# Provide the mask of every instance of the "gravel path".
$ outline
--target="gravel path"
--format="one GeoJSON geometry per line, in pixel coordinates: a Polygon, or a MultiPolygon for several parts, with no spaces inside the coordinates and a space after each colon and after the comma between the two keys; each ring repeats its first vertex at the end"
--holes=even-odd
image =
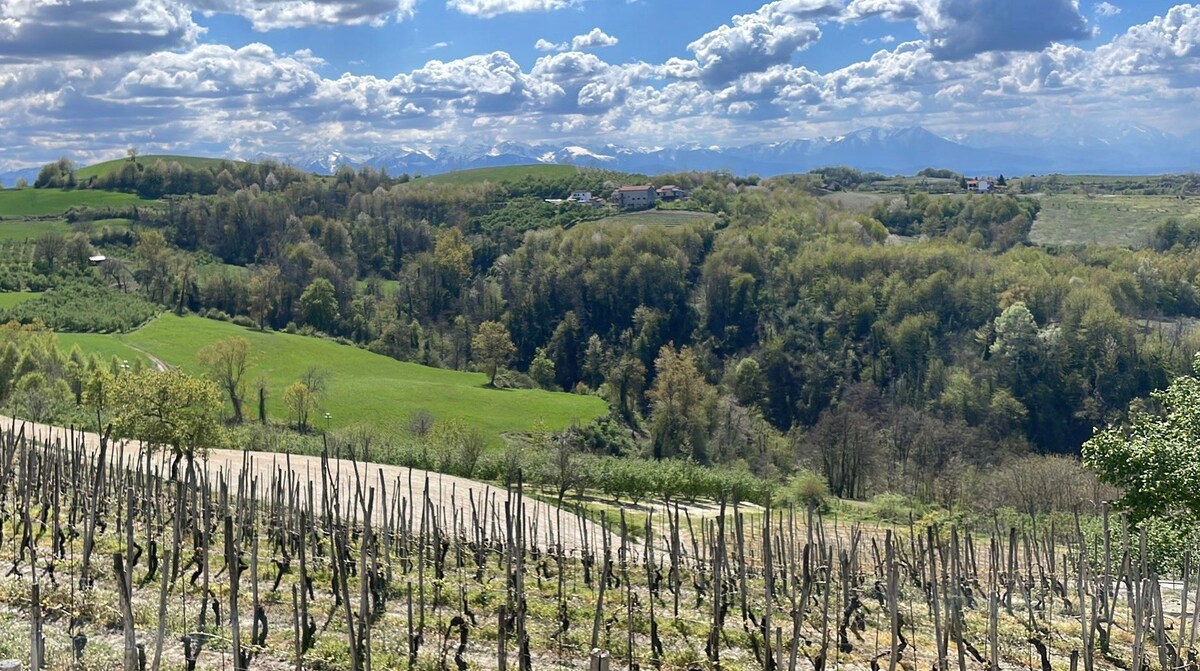
{"type": "MultiPolygon", "coordinates": [[[[443,526],[463,527],[470,538],[473,499],[477,516],[487,525],[490,538],[503,538],[505,502],[510,498],[506,490],[473,480],[405,467],[332,459],[326,460],[329,476],[324,478],[321,457],[231,450],[210,450],[201,463],[213,485],[222,477],[233,489],[244,471],[259,481],[258,491],[267,492],[274,477],[287,482],[289,471],[302,486],[311,481],[316,498],[320,497],[323,485],[337,492],[343,515],[361,519],[355,494],[357,483],[361,483],[364,497],[374,495],[373,522],[381,524],[387,511],[406,510],[414,530],[420,525],[420,514],[412,515],[413,505],[420,506],[427,487],[432,512],[436,513],[443,526]]],[[[526,497],[527,540],[544,548],[560,542],[566,550],[577,551],[583,549],[585,533],[590,544],[598,545],[602,530],[599,525],[540,501],[526,497]]],[[[70,442],[72,434],[69,429],[31,422],[0,415],[0,423],[5,431],[24,428],[26,436],[41,440],[70,442]]],[[[141,445],[135,441],[116,441],[110,448],[111,458],[124,457],[126,464],[138,458],[141,445]]],[[[100,438],[96,433],[75,431],[73,435],[93,454],[99,450],[100,438]]]]}

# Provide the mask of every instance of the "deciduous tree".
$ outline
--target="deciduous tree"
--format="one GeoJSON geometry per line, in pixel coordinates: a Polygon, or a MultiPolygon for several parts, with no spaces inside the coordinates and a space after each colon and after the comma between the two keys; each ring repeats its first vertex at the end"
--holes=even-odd
{"type": "Polygon", "coordinates": [[[250,349],[250,341],[240,337],[231,337],[214,342],[201,349],[197,354],[197,359],[209,377],[220,385],[228,395],[233,409],[235,423],[241,424],[244,418],[243,411],[246,389],[244,377],[247,368],[250,349]]]}
{"type": "Polygon", "coordinates": [[[193,457],[198,449],[216,447],[224,443],[224,432],[218,420],[223,403],[221,391],[213,381],[194,377],[177,370],[161,372],[148,370],[143,372],[122,374],[116,377],[105,400],[111,409],[114,435],[143,441],[148,447],[169,447],[179,456],[193,457]]]}
{"type": "Polygon", "coordinates": [[[516,351],[507,328],[502,323],[489,321],[482,323],[472,341],[472,349],[476,359],[484,363],[486,371],[489,377],[489,385],[494,386],[498,369],[510,360],[516,351]]]}

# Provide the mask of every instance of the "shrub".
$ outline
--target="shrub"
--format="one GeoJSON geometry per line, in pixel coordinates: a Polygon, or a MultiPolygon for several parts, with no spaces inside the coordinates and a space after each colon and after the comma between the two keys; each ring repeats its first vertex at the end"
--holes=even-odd
{"type": "Polygon", "coordinates": [[[896,523],[907,523],[911,517],[923,517],[923,511],[918,503],[909,497],[895,493],[885,493],[877,495],[871,499],[870,504],[871,513],[877,520],[896,523]]]}
{"type": "Polygon", "coordinates": [[[416,438],[424,438],[431,432],[435,424],[435,420],[432,414],[428,411],[424,409],[417,409],[411,414],[408,426],[409,433],[416,438]]]}
{"type": "Polygon", "coordinates": [[[792,476],[780,492],[781,502],[791,505],[800,506],[814,510],[827,511],[830,503],[830,493],[828,485],[823,476],[809,469],[801,469],[792,476]]]}

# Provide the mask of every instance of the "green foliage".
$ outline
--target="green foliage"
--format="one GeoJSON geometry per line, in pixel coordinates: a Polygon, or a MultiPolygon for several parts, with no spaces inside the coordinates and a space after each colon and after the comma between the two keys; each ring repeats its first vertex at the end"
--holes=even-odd
{"type": "Polygon", "coordinates": [[[920,519],[925,513],[925,508],[908,496],[895,493],[881,493],[873,497],[870,502],[871,516],[880,521],[894,523],[907,523],[911,518],[920,519]]]}
{"type": "Polygon", "coordinates": [[[779,495],[783,503],[820,511],[828,511],[831,497],[828,485],[823,476],[808,469],[800,469],[791,476],[779,491],[779,495]]]}
{"type": "Polygon", "coordinates": [[[715,419],[716,390],[704,379],[697,368],[693,352],[686,347],[677,352],[671,346],[664,346],[655,362],[655,384],[648,394],[651,402],[651,438],[653,453],[656,458],[675,457],[689,458],[706,465],[710,460],[708,446],[715,419]]]}
{"type": "Polygon", "coordinates": [[[169,447],[177,454],[195,454],[198,450],[223,446],[225,435],[219,421],[219,414],[222,406],[221,393],[216,384],[208,380],[193,377],[176,370],[162,372],[150,371],[126,373],[116,377],[107,399],[112,415],[113,435],[140,440],[153,447],[169,447]]]}
{"type": "Polygon", "coordinates": [[[0,312],[0,320],[14,320],[23,323],[41,322],[52,328],[65,331],[88,332],[127,332],[150,320],[161,311],[160,307],[138,294],[125,293],[116,289],[84,280],[66,282],[45,293],[0,312]]]}
{"type": "MultiPolygon", "coordinates": [[[[1129,510],[1135,520],[1153,517],[1186,515],[1193,520],[1200,520],[1200,495],[1194,485],[1200,478],[1200,380],[1193,376],[1179,376],[1164,390],[1155,391],[1151,396],[1157,408],[1151,409],[1132,409],[1128,424],[1110,427],[1100,431],[1082,447],[1084,461],[1098,472],[1102,480],[1121,489],[1120,505],[1129,510]]],[[[1200,373],[1200,356],[1194,364],[1200,373]]]]}
{"type": "Polygon", "coordinates": [[[476,358],[484,363],[486,372],[489,378],[489,385],[495,386],[496,376],[498,369],[509,361],[516,352],[507,328],[502,323],[489,321],[481,324],[472,340],[472,350],[476,358]]]}
{"type": "Polygon", "coordinates": [[[960,198],[949,196],[933,197],[920,193],[879,205],[871,211],[871,216],[885,225],[891,232],[902,235],[950,236],[964,242],[973,233],[979,233],[986,244],[997,249],[1007,249],[1026,240],[1041,207],[1038,201],[1026,198],[990,196],[960,198]]]}

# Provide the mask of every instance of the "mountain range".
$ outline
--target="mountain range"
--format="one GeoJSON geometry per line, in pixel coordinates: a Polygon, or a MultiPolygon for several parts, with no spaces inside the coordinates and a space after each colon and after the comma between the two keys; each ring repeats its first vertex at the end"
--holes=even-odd
{"type": "MultiPolygon", "coordinates": [[[[284,156],[264,154],[240,158],[255,160],[272,158],[315,173],[331,174],[341,166],[384,168],[391,174],[430,175],[466,169],[544,163],[568,164],[650,175],[684,170],[726,170],[741,175],[756,174],[763,176],[802,172],[829,166],[847,166],[866,171],[911,175],[926,167],[947,168],[967,175],[1028,174],[1152,174],[1200,170],[1200,133],[1180,137],[1136,122],[1106,126],[1064,125],[1032,134],[986,131],[968,132],[946,137],[919,126],[895,128],[869,127],[845,135],[749,144],[735,147],[684,145],[668,147],[639,147],[571,141],[531,144],[518,142],[472,143],[421,148],[404,146],[378,146],[359,151],[331,146],[318,147],[303,154],[284,156]]],[[[21,176],[31,182],[39,169],[29,168],[0,174],[0,184],[11,186],[21,176]]]]}
{"type": "Polygon", "coordinates": [[[1152,174],[1200,169],[1200,135],[1179,137],[1145,125],[1126,123],[1105,127],[1051,129],[1039,135],[981,132],[945,137],[918,126],[897,128],[872,127],[835,137],[822,137],[728,147],[685,145],[669,147],[642,147],[574,142],[528,144],[516,142],[432,147],[427,149],[377,147],[360,154],[334,148],[319,148],[301,155],[282,157],[283,161],[312,172],[330,174],[340,166],[384,168],[393,175],[404,173],[428,175],[467,169],[538,163],[568,164],[650,175],[683,170],[727,170],[737,174],[773,175],[802,172],[829,166],[846,166],[889,174],[913,174],[927,167],[948,168],[964,174],[1042,174],[1056,172],[1071,174],[1152,174]]]}

